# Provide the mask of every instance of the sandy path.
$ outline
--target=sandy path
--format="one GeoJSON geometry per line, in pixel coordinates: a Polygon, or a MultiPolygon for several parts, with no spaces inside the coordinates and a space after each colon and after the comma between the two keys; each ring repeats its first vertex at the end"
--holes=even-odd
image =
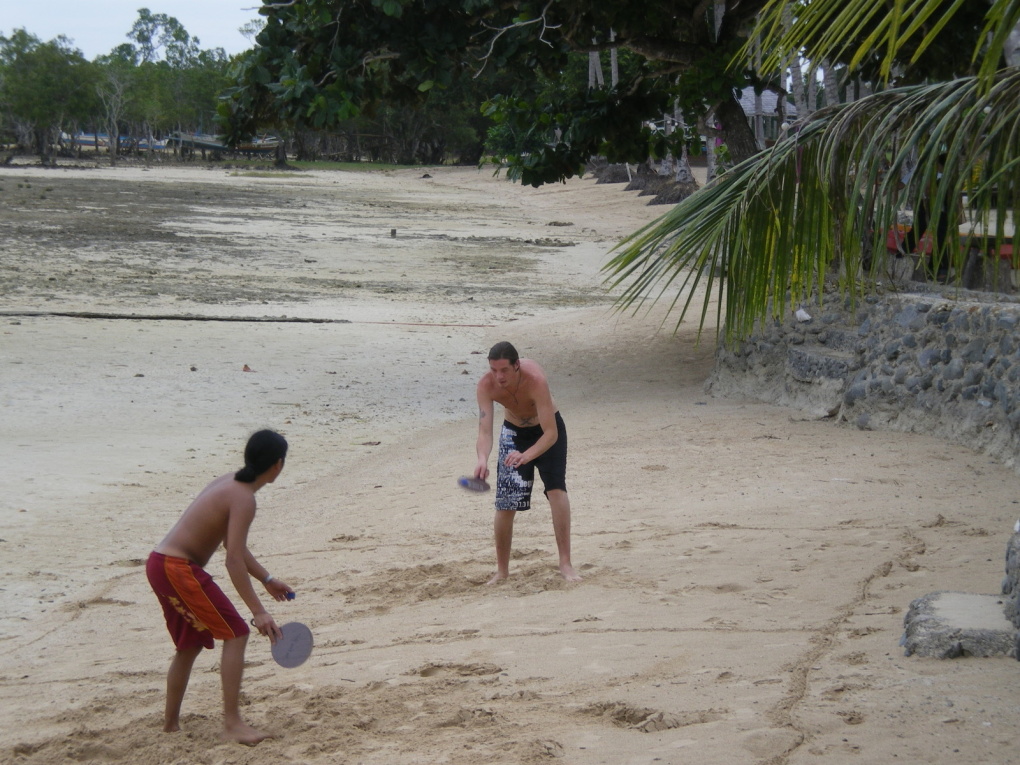
{"type": "MultiPolygon", "coordinates": [[[[1013,762],[1019,664],[1011,659],[939,661],[903,657],[897,643],[908,601],[933,589],[996,592],[1005,542],[1017,514],[1017,477],[988,459],[926,437],[845,430],[778,408],[705,396],[712,344],[658,331],[658,316],[626,318],[610,313],[596,273],[613,241],[657,213],[622,189],[583,181],[534,192],[466,170],[263,178],[202,170],[134,170],[75,172],[9,171],[0,176],[6,202],[3,310],[329,319],[322,324],[107,320],[28,316],[2,318],[0,548],[6,573],[0,631],[0,760],[13,762],[298,763],[618,763],[1013,762]],[[218,743],[217,655],[201,657],[186,702],[185,735],[158,734],[169,641],[139,563],[206,479],[233,467],[249,430],[277,426],[293,443],[286,472],[262,493],[252,544],[256,555],[300,592],[274,616],[309,622],[318,640],[312,659],[298,670],[279,670],[262,641],[252,641],[245,684],[249,719],[282,735],[251,750],[218,743]],[[570,432],[575,562],[586,580],[569,586],[557,576],[549,514],[543,503],[518,519],[511,581],[492,589],[481,584],[492,570],[491,509],[452,482],[473,464],[474,386],[489,344],[505,337],[546,366],[570,432]]],[[[210,568],[225,583],[219,557],[210,568]]]]}

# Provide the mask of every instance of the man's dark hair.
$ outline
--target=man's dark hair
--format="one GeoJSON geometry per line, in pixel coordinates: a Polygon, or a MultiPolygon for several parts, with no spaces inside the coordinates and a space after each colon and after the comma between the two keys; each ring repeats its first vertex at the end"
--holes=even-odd
{"type": "Polygon", "coordinates": [[[507,341],[501,341],[492,346],[488,354],[488,360],[492,361],[497,360],[508,360],[512,365],[516,365],[519,361],[519,356],[517,351],[513,345],[507,341]]]}
{"type": "Polygon", "coordinates": [[[245,466],[234,475],[235,480],[247,483],[252,483],[262,474],[286,457],[288,446],[286,439],[276,432],[269,430],[262,430],[253,434],[248,440],[244,454],[245,466]]]}

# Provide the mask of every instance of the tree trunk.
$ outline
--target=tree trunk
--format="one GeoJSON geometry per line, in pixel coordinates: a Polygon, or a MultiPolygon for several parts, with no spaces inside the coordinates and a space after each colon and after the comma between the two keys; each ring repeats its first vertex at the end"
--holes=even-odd
{"type": "MultiPolygon", "coordinates": [[[[763,100],[761,92],[755,89],[754,110],[754,119],[753,128],[755,139],[759,149],[764,149],[766,145],[766,140],[764,120],[763,100]]],[[[752,63],[755,71],[761,71],[761,50],[760,37],[755,37],[752,41],[752,63]]]]}
{"type": "Polygon", "coordinates": [[[710,111],[699,120],[698,130],[699,135],[705,135],[705,154],[707,179],[710,183],[717,175],[715,146],[719,131],[715,128],[714,117],[713,113],[710,111]]]}
{"type": "Polygon", "coordinates": [[[49,164],[50,145],[49,136],[49,128],[37,128],[35,135],[35,140],[37,152],[40,157],[41,164],[45,166],[49,164]]]}
{"type": "MultiPolygon", "coordinates": [[[[614,90],[617,86],[619,81],[619,76],[618,55],[617,48],[613,47],[610,51],[611,84],[611,86],[614,90]]],[[[611,29],[610,32],[610,40],[615,42],[615,31],[611,29]]]]}
{"type": "Polygon", "coordinates": [[[829,62],[823,61],[822,66],[824,74],[824,93],[826,106],[833,106],[840,103],[839,94],[839,83],[837,73],[835,67],[829,62]]]}
{"type": "Polygon", "coordinates": [[[115,122],[111,122],[108,128],[109,154],[110,166],[113,167],[117,166],[119,143],[119,131],[115,122]]]}
{"type": "Polygon", "coordinates": [[[600,56],[597,51],[589,52],[589,75],[588,88],[591,90],[598,88],[600,89],[604,87],[604,79],[601,66],[600,56]]]}
{"type": "Polygon", "coordinates": [[[807,104],[808,112],[801,116],[806,117],[817,110],[817,95],[818,87],[817,68],[812,65],[808,71],[807,84],[807,104]]]}
{"type": "Polygon", "coordinates": [[[714,110],[715,119],[733,162],[738,164],[756,154],[758,150],[754,135],[739,101],[734,97],[717,104],[714,110]]]}
{"type": "Polygon", "coordinates": [[[1020,24],[1018,24],[1010,33],[1004,46],[1004,56],[1009,67],[1013,67],[1020,66],[1020,24]]]}
{"type": "MultiPolygon", "coordinates": [[[[676,170],[675,181],[680,184],[691,186],[696,189],[698,185],[690,165],[688,148],[686,142],[682,145],[681,155],[677,163],[676,170]]],[[[677,129],[682,131],[686,135],[687,129],[682,112],[678,107],[674,113],[674,118],[677,125],[677,129]]]]}
{"type": "Polygon", "coordinates": [[[764,120],[763,101],[761,93],[756,90],[754,102],[754,134],[756,143],[760,149],[765,148],[764,120]]]}
{"type": "MultiPolygon", "coordinates": [[[[791,88],[797,110],[798,120],[808,115],[807,103],[804,90],[805,85],[801,66],[801,57],[796,51],[789,62],[789,67],[791,83],[791,88]]],[[[788,4],[783,6],[782,17],[784,27],[788,30],[792,24],[792,7],[788,4]]]]}
{"type": "Polygon", "coordinates": [[[791,88],[794,96],[794,101],[797,111],[798,119],[805,117],[809,114],[809,110],[805,90],[805,82],[799,56],[795,56],[790,63],[791,88]]]}

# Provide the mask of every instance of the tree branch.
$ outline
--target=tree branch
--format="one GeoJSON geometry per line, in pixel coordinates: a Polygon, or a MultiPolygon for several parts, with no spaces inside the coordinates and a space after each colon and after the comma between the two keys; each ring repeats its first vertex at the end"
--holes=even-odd
{"type": "Polygon", "coordinates": [[[541,13],[534,19],[526,21],[518,21],[502,27],[496,27],[483,22],[483,26],[489,30],[496,32],[495,36],[490,39],[488,50],[482,58],[482,67],[473,75],[476,79],[484,70],[492,54],[496,43],[501,36],[514,29],[527,27],[541,22],[543,28],[538,37],[539,41],[553,48],[553,44],[544,38],[547,30],[558,29],[562,26],[549,24],[546,15],[549,8],[554,0],[549,0],[543,8],[541,13]]]}
{"type": "Polygon", "coordinates": [[[640,36],[628,37],[621,35],[616,41],[616,46],[626,48],[648,59],[655,61],[662,61],[684,65],[691,65],[697,57],[696,52],[701,46],[694,44],[686,44],[649,37],[640,36]]]}

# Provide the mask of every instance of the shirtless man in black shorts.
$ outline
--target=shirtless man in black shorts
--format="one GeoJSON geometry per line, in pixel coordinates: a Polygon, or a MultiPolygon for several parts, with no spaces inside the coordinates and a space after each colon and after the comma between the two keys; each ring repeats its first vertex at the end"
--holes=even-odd
{"type": "Polygon", "coordinates": [[[561,574],[567,581],[579,581],[581,577],[573,569],[570,556],[570,505],[565,483],[567,436],[565,425],[552,398],[545,372],[531,359],[520,359],[513,345],[504,341],[493,346],[488,355],[489,370],[478,383],[476,392],[479,409],[479,429],[476,449],[478,460],[473,476],[484,480],[489,476],[488,461],[493,444],[494,402],[503,405],[505,417],[499,439],[496,488],[496,508],[494,524],[497,570],[489,584],[508,578],[514,518],[517,512],[529,509],[535,470],[537,466],[550,504],[561,574]]]}

